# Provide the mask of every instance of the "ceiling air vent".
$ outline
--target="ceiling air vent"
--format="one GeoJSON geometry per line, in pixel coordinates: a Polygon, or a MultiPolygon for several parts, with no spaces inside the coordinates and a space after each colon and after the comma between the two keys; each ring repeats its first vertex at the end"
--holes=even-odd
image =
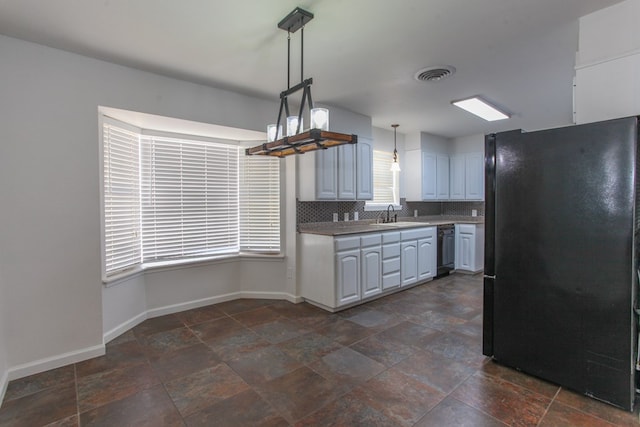
{"type": "Polygon", "coordinates": [[[452,66],[437,66],[435,67],[429,67],[421,69],[415,73],[414,77],[417,81],[426,82],[434,82],[442,80],[449,77],[455,73],[456,69],[452,66]]]}

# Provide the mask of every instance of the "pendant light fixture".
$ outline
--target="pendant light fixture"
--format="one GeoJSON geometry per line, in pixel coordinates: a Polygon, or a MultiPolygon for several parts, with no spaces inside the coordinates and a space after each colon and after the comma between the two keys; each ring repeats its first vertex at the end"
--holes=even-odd
{"type": "Polygon", "coordinates": [[[282,157],[292,154],[300,154],[310,151],[346,144],[357,144],[357,136],[329,131],[329,111],[324,108],[314,108],[311,93],[312,78],[304,79],[303,67],[304,49],[304,25],[314,18],[314,14],[297,7],[278,23],[278,28],[287,31],[287,89],[280,94],[280,107],[276,123],[267,126],[267,143],[246,149],[246,155],[264,155],[282,157]],[[301,29],[301,62],[300,66],[301,82],[290,88],[290,35],[301,29]],[[297,115],[291,115],[289,110],[288,97],[302,89],[302,97],[299,110],[297,115]],[[306,106],[308,110],[311,129],[303,131],[303,113],[306,106]],[[283,112],[284,116],[285,131],[283,136],[283,112]]]}
{"type": "Polygon", "coordinates": [[[398,160],[398,156],[396,144],[397,130],[397,126],[398,128],[399,124],[392,124],[391,126],[394,130],[394,144],[393,159],[393,163],[391,164],[390,171],[395,172],[400,172],[400,166],[398,160]]]}

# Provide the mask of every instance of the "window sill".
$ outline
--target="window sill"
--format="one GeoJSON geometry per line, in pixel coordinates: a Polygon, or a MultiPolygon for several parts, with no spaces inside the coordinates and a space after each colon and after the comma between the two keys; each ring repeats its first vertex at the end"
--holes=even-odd
{"type": "MultiPolygon", "coordinates": [[[[386,211],[389,205],[390,204],[378,203],[372,203],[366,202],[364,207],[364,211],[386,211]]],[[[402,210],[402,205],[396,204],[391,204],[392,208],[396,211],[402,210]]]]}
{"type": "Polygon", "coordinates": [[[220,264],[245,260],[276,261],[280,262],[285,259],[284,253],[265,254],[240,252],[240,254],[223,255],[210,257],[196,258],[188,260],[165,261],[149,263],[139,265],[102,279],[103,286],[108,287],[114,286],[149,272],[157,272],[175,270],[207,265],[220,264]]]}

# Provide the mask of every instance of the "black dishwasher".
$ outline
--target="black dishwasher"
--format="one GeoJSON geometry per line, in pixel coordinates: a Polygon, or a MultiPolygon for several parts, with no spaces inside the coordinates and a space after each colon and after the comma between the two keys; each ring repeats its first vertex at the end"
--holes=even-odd
{"type": "Polygon", "coordinates": [[[448,275],[455,267],[455,226],[452,224],[446,224],[442,225],[438,225],[437,230],[438,239],[437,240],[437,277],[448,275]]]}

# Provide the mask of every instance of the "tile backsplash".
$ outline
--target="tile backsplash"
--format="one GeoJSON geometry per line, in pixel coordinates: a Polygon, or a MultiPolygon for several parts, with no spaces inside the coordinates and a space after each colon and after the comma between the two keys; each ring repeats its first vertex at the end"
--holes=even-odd
{"type": "MultiPolygon", "coordinates": [[[[333,220],[333,213],[338,213],[339,220],[343,221],[344,217],[344,213],[348,213],[351,221],[354,217],[354,212],[358,212],[359,219],[375,219],[380,213],[380,211],[364,211],[365,201],[325,201],[305,202],[297,201],[297,223],[324,222],[328,222],[333,220]]],[[[402,210],[396,212],[399,217],[408,217],[414,215],[414,210],[418,210],[418,216],[441,215],[471,216],[473,209],[477,210],[477,216],[484,216],[484,202],[469,202],[465,201],[445,202],[406,202],[406,199],[401,199],[402,210]]]]}

